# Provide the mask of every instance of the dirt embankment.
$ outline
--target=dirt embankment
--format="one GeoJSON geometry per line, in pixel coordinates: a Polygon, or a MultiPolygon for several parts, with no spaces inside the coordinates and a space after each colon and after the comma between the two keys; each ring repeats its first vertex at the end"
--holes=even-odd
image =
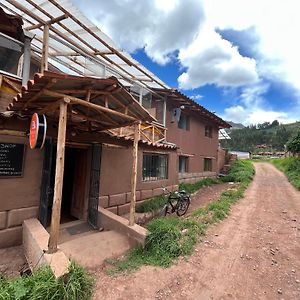
{"type": "Polygon", "coordinates": [[[106,275],[104,271],[97,271],[98,281],[95,299],[222,299],[300,299],[300,193],[291,186],[283,174],[267,163],[257,163],[255,179],[247,191],[245,198],[233,207],[231,214],[227,219],[210,229],[203,242],[198,245],[194,254],[187,259],[181,258],[177,264],[167,269],[151,267],[144,267],[136,273],[129,275],[123,275],[113,278],[106,275]]]}

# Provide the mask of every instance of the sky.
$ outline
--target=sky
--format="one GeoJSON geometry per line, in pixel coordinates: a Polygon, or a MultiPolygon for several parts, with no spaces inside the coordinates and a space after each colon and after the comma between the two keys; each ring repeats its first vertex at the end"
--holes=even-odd
{"type": "Polygon", "coordinates": [[[171,87],[176,88],[210,110],[226,120],[241,123],[245,125],[271,122],[275,119],[282,123],[289,123],[300,119],[300,20],[299,16],[300,4],[299,0],[137,0],[72,0],[80,10],[121,47],[171,87]]]}

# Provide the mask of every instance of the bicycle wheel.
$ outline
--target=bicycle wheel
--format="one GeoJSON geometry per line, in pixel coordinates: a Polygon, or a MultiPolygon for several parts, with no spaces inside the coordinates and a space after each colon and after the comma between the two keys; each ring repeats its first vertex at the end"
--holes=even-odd
{"type": "Polygon", "coordinates": [[[183,216],[187,211],[189,207],[190,203],[190,199],[189,197],[185,197],[185,198],[179,200],[177,206],[176,212],[178,216],[183,216]]]}
{"type": "Polygon", "coordinates": [[[164,208],[164,216],[166,216],[172,213],[172,208],[170,204],[168,203],[167,203],[164,208]]]}

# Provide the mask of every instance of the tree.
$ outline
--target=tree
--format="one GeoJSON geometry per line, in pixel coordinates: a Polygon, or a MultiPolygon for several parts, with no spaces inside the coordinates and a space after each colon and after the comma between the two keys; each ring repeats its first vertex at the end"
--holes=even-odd
{"type": "Polygon", "coordinates": [[[299,130],[297,135],[290,139],[287,144],[287,150],[293,153],[294,154],[295,154],[299,155],[300,153],[300,130],[299,130]]]}

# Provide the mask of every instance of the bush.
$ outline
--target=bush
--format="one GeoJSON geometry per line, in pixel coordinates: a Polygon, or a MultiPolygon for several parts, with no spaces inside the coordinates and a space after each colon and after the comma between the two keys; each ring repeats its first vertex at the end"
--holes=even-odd
{"type": "Polygon", "coordinates": [[[42,267],[37,270],[31,275],[22,277],[15,279],[8,279],[0,276],[0,300],[52,300],[84,300],[91,299],[94,282],[92,278],[83,268],[72,262],[69,267],[69,273],[64,277],[56,279],[50,268],[51,267],[42,267]]]}
{"type": "Polygon", "coordinates": [[[220,179],[224,182],[242,182],[247,183],[251,181],[252,180],[255,173],[255,170],[250,160],[238,160],[234,162],[234,163],[231,167],[228,175],[220,179]]]}
{"type": "Polygon", "coordinates": [[[270,161],[277,167],[277,168],[285,173],[289,181],[299,190],[300,190],[300,158],[292,157],[288,158],[276,159],[270,161]]]}

